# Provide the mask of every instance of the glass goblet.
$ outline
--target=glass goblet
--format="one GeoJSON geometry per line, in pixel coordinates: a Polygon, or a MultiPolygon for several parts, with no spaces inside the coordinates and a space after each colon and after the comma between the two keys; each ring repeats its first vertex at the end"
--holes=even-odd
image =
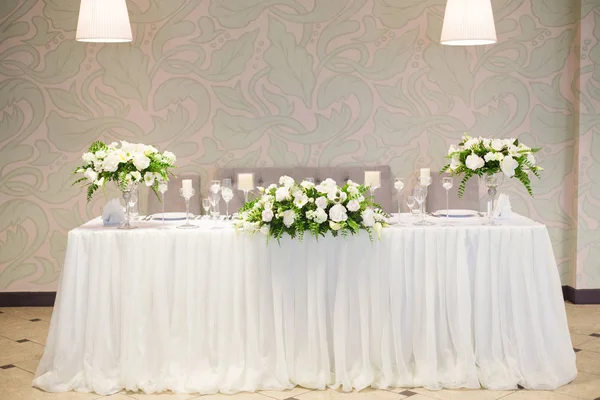
{"type": "Polygon", "coordinates": [[[405,185],[403,179],[401,178],[396,178],[394,184],[394,188],[396,189],[397,193],[398,212],[400,215],[401,211],[401,199],[400,192],[404,189],[405,185]]]}
{"type": "Polygon", "coordinates": [[[442,186],[443,188],[446,192],[446,213],[445,224],[443,225],[452,225],[450,224],[449,215],[449,191],[452,189],[453,185],[453,178],[451,177],[443,177],[442,180],[442,186]]]}
{"type": "Polygon", "coordinates": [[[190,224],[189,215],[189,205],[191,197],[193,197],[196,191],[192,188],[181,188],[180,191],[180,195],[184,198],[186,207],[186,223],[182,225],[177,226],[177,228],[184,229],[195,229],[199,227],[196,225],[190,224]]]}
{"type": "Polygon", "coordinates": [[[205,214],[204,218],[208,218],[209,216],[209,212],[211,205],[209,198],[203,198],[202,201],[202,206],[204,210],[205,214]]]}
{"type": "Polygon", "coordinates": [[[165,182],[160,182],[158,186],[158,190],[161,195],[162,211],[162,221],[161,228],[164,229],[166,228],[165,223],[165,193],[167,192],[168,188],[168,184],[165,182]]]}
{"type": "Polygon", "coordinates": [[[226,219],[229,218],[228,204],[233,198],[234,197],[232,188],[232,184],[231,179],[223,179],[222,184],[221,191],[221,195],[226,204],[226,219]]]}
{"type": "MultiPolygon", "coordinates": [[[[426,194],[427,190],[425,186],[417,186],[414,190],[414,198],[415,200],[418,204],[421,209],[426,198],[426,194]]],[[[414,223],[414,225],[423,226],[428,225],[425,220],[425,216],[424,212],[421,212],[421,220],[414,223]]]]}

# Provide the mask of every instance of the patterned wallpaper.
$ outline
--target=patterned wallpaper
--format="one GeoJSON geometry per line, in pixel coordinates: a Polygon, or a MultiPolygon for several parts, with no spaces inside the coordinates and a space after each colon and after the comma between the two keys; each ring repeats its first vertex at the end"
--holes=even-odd
{"type": "Polygon", "coordinates": [[[135,41],[131,44],[85,44],[74,41],[79,0],[1,0],[0,5],[0,291],[55,290],[64,255],[68,230],[99,214],[106,198],[99,194],[88,206],[83,190],[71,186],[71,172],[84,149],[95,139],[142,141],[178,154],[179,173],[198,172],[206,182],[219,166],[347,165],[390,164],[394,175],[413,179],[419,167],[441,168],[447,147],[466,130],[474,135],[515,136],[534,146],[545,146],[537,158],[546,169],[543,180],[534,182],[535,198],[530,198],[519,185],[505,184],[516,210],[548,225],[563,283],[582,288],[600,288],[600,134],[600,6],[596,0],[493,0],[499,44],[474,48],[442,47],[439,42],[445,0],[168,0],[128,0],[135,41]]]}

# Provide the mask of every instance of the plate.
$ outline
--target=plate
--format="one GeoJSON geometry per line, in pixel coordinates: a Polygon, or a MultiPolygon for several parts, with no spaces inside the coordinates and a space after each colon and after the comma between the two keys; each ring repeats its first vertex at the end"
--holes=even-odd
{"type": "Polygon", "coordinates": [[[474,210],[458,209],[454,209],[446,210],[445,209],[436,211],[432,214],[437,217],[446,217],[446,213],[451,218],[460,218],[477,217],[479,216],[478,212],[474,210]]]}
{"type": "MultiPolygon", "coordinates": [[[[186,218],[186,213],[184,212],[165,212],[164,215],[164,220],[166,221],[170,221],[185,220],[186,218]]],[[[152,220],[163,220],[163,213],[159,213],[152,216],[152,220]]],[[[190,212],[189,217],[191,219],[195,216],[191,213],[190,212]]]]}

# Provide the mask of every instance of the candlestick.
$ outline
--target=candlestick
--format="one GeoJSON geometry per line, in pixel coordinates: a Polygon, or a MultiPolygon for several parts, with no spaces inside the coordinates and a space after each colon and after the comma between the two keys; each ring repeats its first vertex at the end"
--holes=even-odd
{"type": "Polygon", "coordinates": [[[420,176],[422,179],[425,178],[430,178],[430,168],[421,168],[420,171],[420,176]]]}
{"type": "Polygon", "coordinates": [[[253,189],[254,189],[254,184],[253,173],[239,173],[238,176],[238,189],[244,191],[249,191],[253,189]]]}
{"type": "Polygon", "coordinates": [[[369,186],[373,189],[378,189],[381,185],[380,175],[380,171],[365,171],[364,174],[364,184],[369,186]]]}
{"type": "Polygon", "coordinates": [[[192,180],[190,179],[186,179],[182,180],[182,189],[187,190],[191,190],[192,188],[192,180]]]}

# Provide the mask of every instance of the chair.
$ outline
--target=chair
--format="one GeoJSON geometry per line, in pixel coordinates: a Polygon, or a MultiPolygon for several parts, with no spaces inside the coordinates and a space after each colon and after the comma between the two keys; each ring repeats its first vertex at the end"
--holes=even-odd
{"type": "MultiPolygon", "coordinates": [[[[196,192],[194,196],[190,200],[190,213],[200,216],[202,208],[201,205],[202,197],[200,192],[201,188],[201,179],[199,175],[192,176],[170,177],[168,184],[168,189],[165,195],[165,212],[181,212],[185,211],[185,202],[180,193],[180,189],[182,185],[182,180],[187,179],[192,179],[192,185],[196,192]]],[[[152,190],[149,190],[148,197],[148,215],[162,213],[162,203],[152,190]]]]}
{"type": "MultiPolygon", "coordinates": [[[[459,209],[480,210],[480,204],[479,181],[478,177],[473,177],[467,181],[466,187],[463,197],[458,197],[458,189],[462,176],[454,176],[454,185],[449,194],[449,209],[459,209]]],[[[442,177],[447,175],[441,175],[436,172],[431,172],[432,183],[428,188],[428,193],[426,201],[426,210],[429,212],[434,212],[438,210],[446,209],[446,191],[442,186],[442,177]]]]}

